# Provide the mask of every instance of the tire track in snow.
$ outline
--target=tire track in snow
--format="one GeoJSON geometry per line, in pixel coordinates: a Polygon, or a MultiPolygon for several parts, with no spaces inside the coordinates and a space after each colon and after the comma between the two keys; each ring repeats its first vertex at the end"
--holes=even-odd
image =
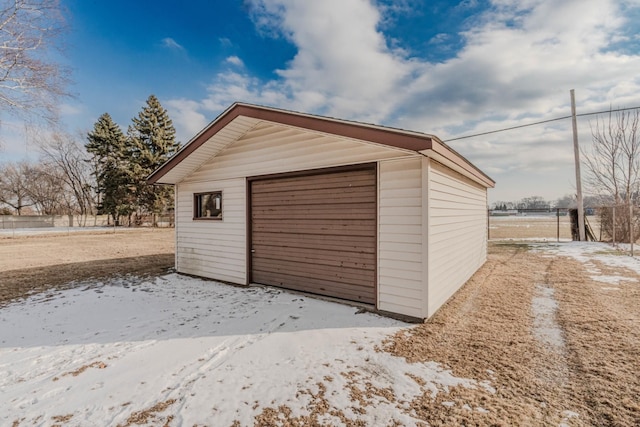
{"type": "MultiPolygon", "coordinates": [[[[555,289],[551,282],[551,271],[555,261],[548,259],[542,280],[535,284],[535,292],[531,304],[531,309],[533,316],[532,332],[534,336],[549,355],[547,362],[541,365],[539,375],[541,380],[552,385],[564,396],[563,401],[568,401],[569,392],[566,385],[570,383],[570,370],[568,360],[568,352],[565,337],[565,332],[558,321],[558,315],[559,305],[555,297],[555,289]]],[[[561,419],[559,427],[568,427],[571,419],[580,417],[578,413],[565,408],[559,415],[561,419]]]]}
{"type": "MultiPolygon", "coordinates": [[[[24,409],[44,401],[54,402],[63,398],[77,386],[76,376],[64,374],[76,371],[82,367],[98,361],[106,362],[105,370],[108,374],[112,362],[127,353],[143,350],[154,345],[156,341],[145,341],[135,343],[125,342],[110,346],[99,344],[56,348],[55,352],[41,353],[31,356],[32,361],[24,372],[16,372],[1,382],[0,386],[6,386],[11,385],[14,390],[18,390],[21,398],[11,401],[13,407],[24,409]]],[[[50,347],[35,349],[42,352],[50,351],[50,347]]],[[[94,388],[101,388],[105,383],[95,383],[94,388]]]]}
{"type": "MultiPolygon", "coordinates": [[[[176,407],[176,414],[178,417],[186,402],[185,397],[191,394],[198,380],[202,379],[206,373],[217,370],[227,363],[232,356],[236,356],[243,351],[249,351],[252,345],[262,341],[286,325],[286,320],[290,318],[288,314],[277,316],[269,322],[267,332],[249,335],[244,335],[237,337],[230,343],[223,343],[224,347],[219,346],[215,349],[221,349],[212,353],[212,357],[207,360],[194,372],[185,378],[180,387],[176,387],[175,391],[180,392],[181,396],[175,396],[180,399],[180,405],[176,407]]],[[[172,397],[170,393],[168,396],[172,397]]]]}
{"type": "MultiPolygon", "coordinates": [[[[266,333],[238,335],[226,339],[214,347],[207,350],[204,356],[188,365],[184,365],[172,374],[183,380],[171,385],[167,385],[157,398],[145,404],[151,405],[171,399],[176,399],[176,404],[171,407],[172,414],[178,425],[182,422],[181,414],[194,390],[199,380],[204,379],[207,374],[215,373],[219,369],[225,366],[232,358],[237,356],[243,351],[250,351],[252,346],[262,341],[281,329],[287,324],[287,320],[292,320],[288,312],[283,315],[274,317],[270,322],[266,323],[266,333]]],[[[113,415],[112,424],[118,418],[129,412],[123,410],[113,415]]]]}

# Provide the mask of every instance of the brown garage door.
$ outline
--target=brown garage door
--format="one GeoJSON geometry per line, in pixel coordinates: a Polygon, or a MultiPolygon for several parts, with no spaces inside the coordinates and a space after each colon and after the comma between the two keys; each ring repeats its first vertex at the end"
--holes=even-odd
{"type": "Polygon", "coordinates": [[[251,225],[251,278],[253,282],[372,304],[376,303],[376,174],[375,165],[368,165],[364,168],[326,172],[311,175],[258,179],[250,181],[251,225]]]}

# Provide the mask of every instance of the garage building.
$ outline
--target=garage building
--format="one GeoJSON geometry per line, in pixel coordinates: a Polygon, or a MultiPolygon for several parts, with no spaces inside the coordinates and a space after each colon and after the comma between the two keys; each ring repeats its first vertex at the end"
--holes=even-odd
{"type": "Polygon", "coordinates": [[[149,177],[149,183],[175,185],[176,267],[178,272],[239,284],[264,284],[367,304],[381,311],[422,319],[430,317],[486,261],[487,235],[487,189],[494,186],[494,181],[433,135],[247,104],[236,103],[218,117],[149,177]]]}

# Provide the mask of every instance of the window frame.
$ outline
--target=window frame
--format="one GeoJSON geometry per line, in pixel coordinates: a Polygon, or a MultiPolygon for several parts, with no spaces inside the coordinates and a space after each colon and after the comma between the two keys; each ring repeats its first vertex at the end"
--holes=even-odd
{"type": "Polygon", "coordinates": [[[224,206],[223,199],[223,190],[216,190],[214,191],[210,191],[195,193],[193,193],[193,220],[197,220],[210,221],[208,220],[222,221],[223,219],[224,206]],[[219,216],[200,216],[200,209],[202,201],[202,196],[207,196],[205,195],[210,195],[214,197],[219,195],[220,201],[220,212],[219,216]]]}

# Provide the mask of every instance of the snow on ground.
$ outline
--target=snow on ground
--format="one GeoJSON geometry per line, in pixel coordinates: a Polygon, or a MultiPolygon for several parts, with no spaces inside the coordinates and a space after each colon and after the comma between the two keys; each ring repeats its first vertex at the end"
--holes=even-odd
{"type": "Polygon", "coordinates": [[[503,238],[491,239],[492,242],[533,242],[544,243],[551,242],[562,243],[567,242],[571,242],[572,240],[568,238],[560,238],[558,242],[558,239],[554,237],[528,237],[524,238],[520,237],[515,237],[513,238],[503,238]]]}
{"type": "MultiPolygon", "coordinates": [[[[594,280],[608,284],[616,285],[623,281],[636,283],[637,279],[624,276],[612,275],[605,275],[593,261],[600,262],[606,266],[615,268],[620,267],[625,268],[640,274],[640,259],[630,256],[627,245],[621,245],[617,248],[608,243],[590,242],[568,242],[570,243],[551,244],[545,245],[536,249],[541,250],[550,256],[568,256],[584,264],[594,280]]],[[[607,290],[615,290],[618,288],[612,287],[607,290]]]]}
{"type": "MultiPolygon", "coordinates": [[[[128,425],[146,420],[149,425],[205,425],[228,426],[237,420],[242,425],[253,425],[255,416],[268,407],[289,406],[293,416],[307,414],[314,406],[313,400],[322,395],[331,407],[342,410],[347,419],[360,419],[367,425],[416,425],[407,404],[425,388],[434,394],[455,385],[488,388],[469,379],[457,378],[434,362],[413,364],[374,349],[384,337],[410,325],[361,311],[356,308],[264,287],[241,288],[174,274],[146,281],[133,277],[114,279],[104,283],[82,283],[72,289],[36,295],[0,309],[0,425],[48,425],[63,421],[68,425],[128,425]],[[386,390],[396,397],[389,399],[386,390]]],[[[343,424],[336,416],[324,414],[326,424],[343,424]]]]}
{"type": "Polygon", "coordinates": [[[554,297],[555,291],[553,288],[540,284],[536,285],[536,294],[532,300],[532,312],[534,316],[533,332],[537,339],[542,343],[559,353],[563,353],[565,344],[562,334],[562,330],[556,320],[556,316],[558,305],[554,297]]]}

